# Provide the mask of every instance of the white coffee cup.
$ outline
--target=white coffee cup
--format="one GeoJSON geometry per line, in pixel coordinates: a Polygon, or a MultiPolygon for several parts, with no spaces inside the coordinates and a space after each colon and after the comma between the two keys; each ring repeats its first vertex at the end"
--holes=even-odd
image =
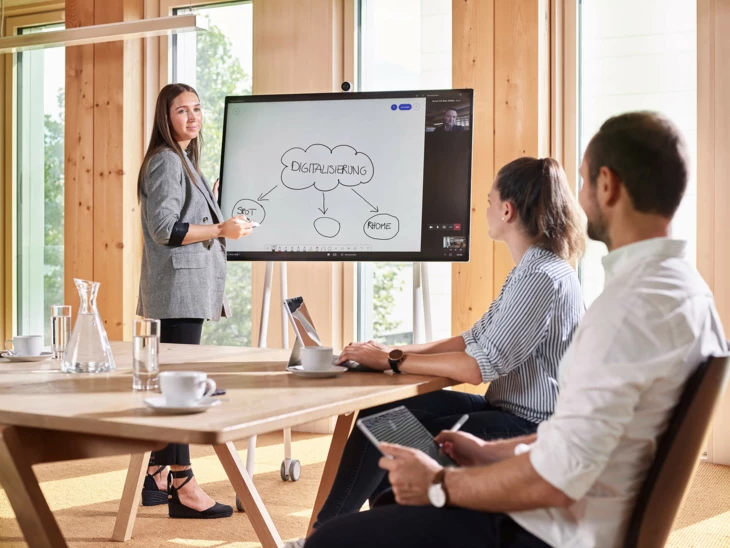
{"type": "Polygon", "coordinates": [[[333,350],[332,347],[310,346],[301,348],[301,359],[303,369],[307,371],[321,371],[329,369],[332,365],[333,350]]]}
{"type": "Polygon", "coordinates": [[[5,341],[5,349],[9,354],[17,356],[39,356],[42,352],[42,335],[27,335],[25,336],[15,336],[11,339],[5,341]],[[12,348],[7,344],[12,342],[12,348]]]}
{"type": "Polygon", "coordinates": [[[180,407],[190,407],[195,405],[203,398],[211,396],[216,389],[216,383],[211,379],[207,378],[207,374],[203,372],[189,371],[167,371],[159,374],[159,383],[160,389],[168,405],[180,407]]]}

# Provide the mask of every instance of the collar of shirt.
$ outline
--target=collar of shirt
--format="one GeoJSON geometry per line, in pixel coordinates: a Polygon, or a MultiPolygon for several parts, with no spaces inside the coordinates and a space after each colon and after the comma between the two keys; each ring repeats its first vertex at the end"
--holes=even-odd
{"type": "Polygon", "coordinates": [[[686,246],[686,241],[667,238],[653,238],[623,246],[609,253],[602,259],[607,281],[616,276],[639,261],[648,257],[664,256],[665,257],[684,258],[686,246]]]}

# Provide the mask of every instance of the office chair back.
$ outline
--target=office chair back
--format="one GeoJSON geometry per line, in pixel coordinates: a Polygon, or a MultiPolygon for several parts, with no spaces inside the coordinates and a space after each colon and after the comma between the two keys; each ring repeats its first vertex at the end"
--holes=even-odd
{"type": "Polygon", "coordinates": [[[623,546],[627,548],[652,548],[664,546],[672,528],[673,524],[699,460],[710,423],[717,406],[726,388],[730,366],[730,356],[711,358],[700,365],[688,379],[678,403],[673,411],[667,428],[659,440],[655,457],[637,498],[623,546]]]}

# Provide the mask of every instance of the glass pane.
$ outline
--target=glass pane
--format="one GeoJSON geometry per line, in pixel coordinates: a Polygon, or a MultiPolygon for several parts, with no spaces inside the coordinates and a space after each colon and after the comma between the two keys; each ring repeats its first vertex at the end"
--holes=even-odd
{"type": "MultiPolygon", "coordinates": [[[[203,125],[204,146],[201,164],[202,171],[212,184],[219,176],[222,139],[224,104],[226,95],[245,95],[251,93],[252,55],[252,2],[230,2],[193,9],[181,9],[175,13],[189,13],[193,11],[208,18],[209,30],[203,33],[187,33],[173,36],[173,68],[172,81],[189,84],[198,91],[203,107],[204,120],[203,125]]],[[[203,332],[202,344],[235,345],[251,345],[251,290],[252,270],[250,262],[229,262],[226,286],[226,293],[230,301],[233,317],[216,322],[206,322],[203,332]]]]}
{"type": "MultiPolygon", "coordinates": [[[[688,259],[694,264],[696,260],[696,165],[697,137],[696,0],[647,0],[640,2],[629,0],[592,0],[580,3],[579,24],[579,82],[579,143],[581,156],[591,137],[608,117],[629,111],[651,110],[663,113],[676,123],[687,141],[691,160],[689,185],[684,199],[674,219],[673,236],[688,241],[688,259]]],[[[607,253],[604,245],[591,242],[580,268],[586,303],[590,304],[602,291],[604,280],[600,258],[607,253]]]]}
{"type": "MultiPolygon", "coordinates": [[[[360,11],[359,62],[359,86],[361,91],[375,91],[417,89],[442,89],[451,87],[451,0],[362,0],[360,11]]],[[[373,338],[389,344],[401,344],[413,342],[413,265],[409,263],[361,263],[358,268],[358,340],[367,340],[373,338]]],[[[451,335],[451,265],[447,263],[428,264],[431,299],[431,309],[434,339],[445,338],[451,335]]]]}
{"type": "MultiPolygon", "coordinates": [[[[63,284],[64,204],[64,130],[65,52],[62,47],[17,53],[17,177],[16,181],[17,241],[17,293],[17,330],[19,334],[44,334],[44,344],[50,344],[50,306],[56,304],[64,304],[63,284]]],[[[24,29],[20,33],[41,32],[60,29],[62,24],[24,29]]]]}

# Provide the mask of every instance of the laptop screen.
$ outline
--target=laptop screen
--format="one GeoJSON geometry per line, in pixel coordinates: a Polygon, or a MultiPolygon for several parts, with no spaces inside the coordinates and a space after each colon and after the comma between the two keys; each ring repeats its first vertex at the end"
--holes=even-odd
{"type": "Polygon", "coordinates": [[[317,333],[313,322],[302,297],[286,298],[285,302],[289,318],[293,328],[303,346],[323,346],[317,333]]]}

